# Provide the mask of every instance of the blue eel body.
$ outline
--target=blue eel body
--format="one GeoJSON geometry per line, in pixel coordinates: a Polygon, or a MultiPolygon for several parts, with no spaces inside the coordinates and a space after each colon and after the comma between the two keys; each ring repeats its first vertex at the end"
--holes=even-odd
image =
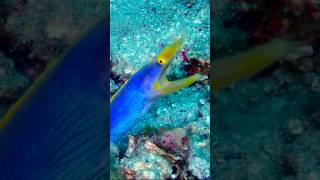
{"type": "Polygon", "coordinates": [[[58,60],[54,67],[49,67],[44,76],[40,78],[41,82],[36,83],[35,87],[30,87],[33,89],[9,118],[4,127],[0,128],[0,180],[36,180],[53,179],[57,180],[90,179],[100,179],[106,175],[107,167],[108,150],[107,133],[107,105],[106,101],[107,93],[106,86],[107,82],[106,75],[107,70],[106,63],[107,59],[109,34],[106,19],[87,33],[75,46],[68,51],[63,58],[58,60]]]}
{"type": "Polygon", "coordinates": [[[166,71],[174,56],[183,46],[184,36],[180,36],[180,37],[163,49],[156,57],[154,61],[145,66],[133,75],[118,91],[111,99],[110,104],[110,139],[111,143],[115,143],[119,139],[129,130],[134,126],[136,122],[150,107],[155,100],[160,97],[174,92],[180,89],[188,86],[194,83],[203,76],[199,73],[195,74],[179,80],[169,81],[166,77],[166,71]]]}
{"type": "Polygon", "coordinates": [[[129,79],[125,85],[120,89],[111,102],[110,107],[110,141],[113,142],[126,132],[135,124],[136,120],[144,114],[149,108],[151,104],[152,104],[156,97],[160,96],[160,93],[155,90],[152,86],[157,82],[160,72],[161,74],[161,65],[157,63],[152,63],[147,65],[141,69],[129,79]]]}

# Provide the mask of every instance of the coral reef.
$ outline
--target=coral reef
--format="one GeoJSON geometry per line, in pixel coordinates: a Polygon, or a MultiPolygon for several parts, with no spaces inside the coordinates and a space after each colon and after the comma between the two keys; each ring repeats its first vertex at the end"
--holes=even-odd
{"type": "Polygon", "coordinates": [[[209,158],[210,150],[210,131],[208,125],[210,121],[203,120],[199,122],[193,122],[188,124],[182,128],[176,128],[169,130],[160,129],[158,132],[151,136],[142,136],[138,138],[134,138],[133,136],[129,136],[128,141],[128,145],[124,156],[120,159],[120,152],[117,150],[115,145],[112,145],[111,154],[114,170],[110,173],[115,174],[122,174],[125,179],[173,179],[177,178],[184,179],[196,178],[201,179],[209,179],[210,175],[210,162],[209,158]],[[117,160],[119,163],[117,166],[117,160]]]}

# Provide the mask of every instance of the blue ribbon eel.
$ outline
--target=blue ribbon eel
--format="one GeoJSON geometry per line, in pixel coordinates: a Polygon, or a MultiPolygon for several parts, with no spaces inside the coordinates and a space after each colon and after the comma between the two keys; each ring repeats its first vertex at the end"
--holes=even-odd
{"type": "Polygon", "coordinates": [[[164,49],[156,58],[152,63],[146,65],[137,72],[128,80],[124,84],[110,100],[110,141],[114,142],[132,128],[136,122],[150,107],[155,100],[160,97],[174,92],[180,89],[188,86],[194,83],[203,76],[200,74],[195,74],[180,80],[170,81],[166,78],[166,71],[175,53],[181,49],[184,42],[184,37],[182,36],[176,39],[173,43],[166,47],[164,49]]]}

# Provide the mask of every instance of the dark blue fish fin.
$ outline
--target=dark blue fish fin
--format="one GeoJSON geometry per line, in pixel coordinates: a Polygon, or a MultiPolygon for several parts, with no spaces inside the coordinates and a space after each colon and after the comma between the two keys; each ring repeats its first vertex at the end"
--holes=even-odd
{"type": "Polygon", "coordinates": [[[26,95],[10,111],[4,120],[1,122],[3,126],[0,130],[0,179],[95,179],[104,176],[107,171],[107,155],[108,150],[107,133],[107,84],[109,84],[107,77],[107,63],[108,51],[109,31],[106,18],[91,30],[66,53],[64,57],[53,64],[49,68],[28,91],[26,95]]]}

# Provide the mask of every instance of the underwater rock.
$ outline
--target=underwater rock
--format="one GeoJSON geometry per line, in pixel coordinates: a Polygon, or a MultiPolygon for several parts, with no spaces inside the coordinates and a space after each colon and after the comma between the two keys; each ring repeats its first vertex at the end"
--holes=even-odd
{"type": "Polygon", "coordinates": [[[307,56],[311,56],[314,52],[313,47],[311,45],[305,44],[307,45],[301,45],[299,48],[298,46],[294,52],[290,52],[284,59],[290,61],[295,61],[302,58],[307,56]]]}
{"type": "Polygon", "coordinates": [[[110,91],[111,95],[115,94],[117,90],[118,88],[119,90],[119,86],[113,81],[115,80],[110,79],[110,91]]]}
{"type": "Polygon", "coordinates": [[[186,135],[186,131],[182,128],[177,128],[172,130],[163,132],[158,138],[156,141],[159,146],[171,152],[177,153],[177,151],[184,151],[188,149],[187,145],[188,145],[187,139],[189,138],[186,135]]]}
{"type": "Polygon", "coordinates": [[[303,133],[304,133],[304,127],[305,129],[304,125],[305,126],[302,120],[300,119],[293,118],[288,120],[286,134],[287,132],[286,136],[286,140],[287,138],[288,142],[291,142],[296,138],[303,133]]]}
{"type": "Polygon", "coordinates": [[[297,135],[302,134],[304,129],[304,126],[301,120],[299,119],[290,119],[288,125],[289,130],[292,134],[297,135]]]}
{"type": "Polygon", "coordinates": [[[198,122],[191,123],[188,125],[188,129],[192,132],[190,136],[189,147],[190,145],[189,155],[187,160],[188,164],[188,170],[195,176],[200,179],[205,179],[210,177],[210,129],[205,120],[200,118],[198,122]]]}
{"type": "Polygon", "coordinates": [[[120,161],[119,169],[122,169],[122,174],[128,179],[132,178],[141,179],[148,179],[152,178],[156,179],[171,178],[182,178],[187,177],[192,179],[196,178],[201,179],[208,179],[210,176],[210,142],[209,144],[210,137],[209,122],[204,118],[199,118],[199,120],[188,124],[181,128],[176,128],[169,130],[160,131],[159,134],[151,137],[138,137],[136,140],[133,136],[129,136],[129,142],[125,155],[120,161]]]}
{"type": "Polygon", "coordinates": [[[320,154],[320,147],[319,145],[320,133],[319,131],[315,131],[310,128],[305,133],[301,135],[290,145],[286,148],[290,148],[291,152],[291,157],[295,159],[294,160],[296,165],[296,173],[297,179],[307,179],[310,177],[311,180],[314,177],[318,177],[319,175],[320,169],[318,165],[320,154]]]}
{"type": "Polygon", "coordinates": [[[168,161],[163,157],[166,153],[162,151],[155,145],[149,141],[147,141],[144,139],[139,139],[135,145],[131,145],[136,147],[133,152],[129,154],[131,156],[124,157],[120,162],[120,166],[127,180],[128,179],[132,178],[139,179],[163,179],[171,177],[172,171],[171,165],[169,161],[168,161]]]}
{"type": "Polygon", "coordinates": [[[320,170],[316,171],[317,170],[309,172],[306,176],[306,179],[311,180],[316,180],[320,179],[320,170]]]}
{"type": "Polygon", "coordinates": [[[109,159],[110,163],[110,180],[115,180],[124,179],[124,177],[120,170],[118,169],[119,165],[119,160],[118,162],[119,154],[119,150],[115,144],[111,143],[110,146],[110,161],[109,159]]]}
{"type": "Polygon", "coordinates": [[[308,73],[313,71],[314,67],[314,64],[312,59],[310,58],[302,58],[301,60],[296,63],[298,63],[297,66],[300,71],[304,73],[308,73]]]}
{"type": "Polygon", "coordinates": [[[189,161],[188,169],[192,172],[192,174],[200,179],[202,179],[209,178],[210,174],[210,164],[208,164],[208,159],[204,159],[196,156],[191,158],[193,159],[189,161]]]}

